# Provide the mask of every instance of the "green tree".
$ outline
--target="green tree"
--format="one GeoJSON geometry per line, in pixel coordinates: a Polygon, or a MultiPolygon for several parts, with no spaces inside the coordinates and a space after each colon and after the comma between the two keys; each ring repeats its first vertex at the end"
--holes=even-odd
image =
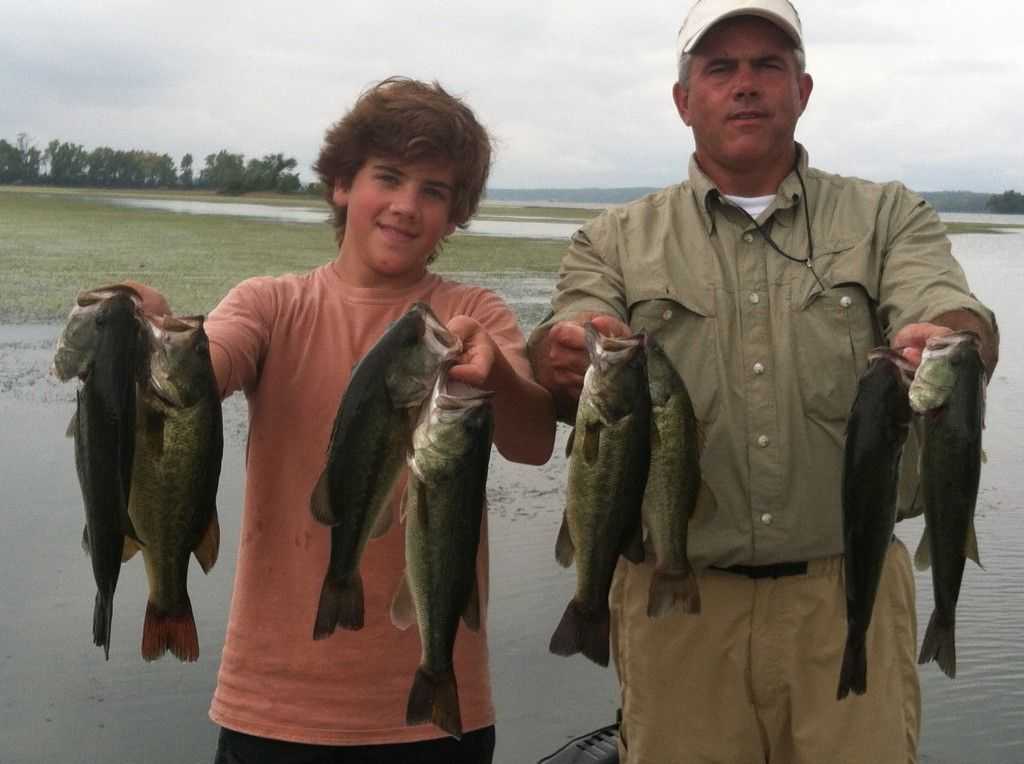
{"type": "Polygon", "coordinates": [[[51,184],[75,186],[84,184],[87,180],[88,154],[83,146],[71,143],[66,143],[52,139],[43,155],[43,161],[49,168],[48,179],[51,184]]]}
{"type": "Polygon", "coordinates": [[[244,155],[240,154],[234,154],[222,149],[218,154],[208,154],[205,159],[206,165],[200,174],[200,185],[224,193],[242,193],[244,189],[245,170],[244,155]]]}
{"type": "Polygon", "coordinates": [[[994,213],[1003,214],[1024,214],[1024,195],[1013,190],[1007,190],[1003,194],[991,196],[986,204],[986,209],[994,213]]]}
{"type": "Polygon", "coordinates": [[[180,184],[186,188],[192,188],[193,184],[193,157],[191,153],[186,153],[182,158],[180,164],[180,172],[179,176],[180,184]]]}

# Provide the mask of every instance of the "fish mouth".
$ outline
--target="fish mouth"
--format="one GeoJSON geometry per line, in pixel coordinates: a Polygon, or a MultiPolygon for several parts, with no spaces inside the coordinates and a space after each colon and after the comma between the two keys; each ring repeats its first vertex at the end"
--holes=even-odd
{"type": "Polygon", "coordinates": [[[428,348],[437,355],[447,360],[458,356],[462,351],[462,344],[461,339],[451,332],[436,316],[428,306],[423,303],[421,311],[424,323],[424,330],[423,339],[428,348]]]}

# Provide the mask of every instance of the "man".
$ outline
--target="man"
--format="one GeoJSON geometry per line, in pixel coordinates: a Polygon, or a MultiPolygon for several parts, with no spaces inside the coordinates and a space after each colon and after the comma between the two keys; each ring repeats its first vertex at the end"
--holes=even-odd
{"type": "Polygon", "coordinates": [[[620,562],[611,593],[613,651],[622,694],[621,756],[628,764],[886,762],[915,762],[920,715],[913,577],[906,548],[896,540],[889,549],[868,635],[868,692],[838,702],[836,688],[846,635],[840,483],[845,423],[869,349],[888,341],[916,364],[927,337],[963,328],[978,332],[989,374],[996,362],[998,341],[992,314],[972,296],[936,213],[899,183],[876,184],[813,170],[793,133],[814,86],[804,67],[803,33],[797,11],[787,0],[698,0],[679,30],[679,74],[672,93],[676,108],[696,139],[687,181],[601,215],[576,233],[565,257],[550,316],[531,337],[530,352],[538,380],[553,393],[561,420],[571,422],[586,365],[582,324],[588,317],[606,335],[647,331],[664,347],[689,387],[703,435],[701,466],[704,483],[689,530],[689,558],[699,571],[702,612],[651,619],[645,614],[652,566],[620,562]]]}

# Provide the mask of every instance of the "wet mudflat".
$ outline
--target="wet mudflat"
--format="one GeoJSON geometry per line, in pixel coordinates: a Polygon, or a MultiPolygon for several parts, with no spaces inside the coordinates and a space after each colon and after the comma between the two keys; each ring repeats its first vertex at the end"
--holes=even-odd
{"type": "MultiPolygon", "coordinates": [[[[192,564],[189,581],[202,651],[196,664],[184,665],[169,657],[147,665],[138,654],[147,591],[139,557],[123,570],[116,595],[110,662],[91,643],[91,616],[95,587],[80,545],[83,516],[70,443],[63,435],[74,406],[74,385],[61,385],[47,375],[58,327],[54,325],[0,326],[0,583],[0,763],[43,762],[211,762],[217,731],[205,714],[213,691],[229,603],[241,508],[245,427],[245,401],[238,395],[225,403],[225,452],[219,499],[222,540],[220,561],[207,577],[192,564]]],[[[1024,761],[1024,647],[1021,642],[1024,521],[1024,453],[1019,434],[1024,428],[1024,365],[1017,350],[1024,341],[1024,313],[1017,294],[1024,279],[1024,233],[996,236],[959,236],[953,243],[976,292],[997,311],[1003,335],[1003,359],[989,390],[985,447],[989,458],[982,474],[977,523],[984,570],[968,565],[958,611],[958,678],[951,682],[933,664],[921,669],[924,702],[921,760],[935,764],[1000,764],[1024,761]]],[[[494,455],[489,486],[492,555],[490,621],[492,669],[498,715],[498,764],[534,762],[572,736],[612,721],[617,703],[614,673],[581,660],[549,656],[546,643],[573,588],[572,573],[560,570],[552,557],[564,486],[563,428],[553,461],[541,468],[513,465],[494,455]]],[[[501,291],[518,310],[524,326],[532,326],[545,312],[552,276],[465,275],[501,291]]],[[[918,574],[919,639],[932,607],[930,577],[918,574]]],[[[904,523],[896,530],[912,550],[919,539],[921,520],[904,523]]]]}

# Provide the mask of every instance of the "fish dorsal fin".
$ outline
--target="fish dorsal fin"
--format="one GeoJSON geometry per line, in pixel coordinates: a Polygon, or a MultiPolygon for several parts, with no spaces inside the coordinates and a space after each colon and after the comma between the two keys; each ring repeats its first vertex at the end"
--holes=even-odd
{"type": "Polygon", "coordinates": [[[475,632],[479,632],[481,621],[481,612],[479,590],[478,584],[475,574],[473,584],[469,595],[466,607],[462,615],[463,621],[468,628],[475,632]]]}
{"type": "Polygon", "coordinates": [[[564,514],[557,538],[555,554],[556,559],[561,566],[567,568],[572,565],[575,553],[575,549],[568,526],[567,519],[564,514]]]}
{"type": "Polygon", "coordinates": [[[927,570],[931,565],[930,534],[929,526],[925,525],[924,531],[914,556],[914,563],[917,570],[922,571],[927,570]]]}
{"type": "Polygon", "coordinates": [[[209,573],[217,560],[219,551],[220,533],[218,516],[215,507],[211,513],[210,521],[202,537],[193,552],[204,573],[209,573]]]}
{"type": "Polygon", "coordinates": [[[401,577],[399,583],[393,596],[390,611],[390,618],[394,626],[400,630],[405,631],[416,622],[415,608],[408,580],[408,573],[406,570],[401,577]]]}

